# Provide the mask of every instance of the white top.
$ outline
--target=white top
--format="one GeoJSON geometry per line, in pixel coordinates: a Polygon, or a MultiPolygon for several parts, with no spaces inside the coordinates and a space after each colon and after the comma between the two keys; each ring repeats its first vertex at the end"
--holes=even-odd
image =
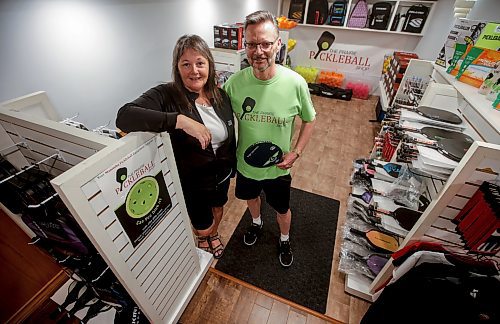
{"type": "Polygon", "coordinates": [[[228,138],[228,134],[226,126],[216,113],[212,106],[204,106],[200,104],[195,103],[197,109],[202,119],[204,124],[209,130],[211,134],[211,142],[214,154],[224,141],[228,138]]]}

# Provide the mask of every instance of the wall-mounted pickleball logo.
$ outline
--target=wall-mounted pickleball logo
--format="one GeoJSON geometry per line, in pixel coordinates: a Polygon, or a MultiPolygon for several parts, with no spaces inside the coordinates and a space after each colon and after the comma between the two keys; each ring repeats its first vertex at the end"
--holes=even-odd
{"type": "Polygon", "coordinates": [[[327,31],[324,31],[320,37],[317,42],[318,51],[314,57],[314,59],[317,59],[320,53],[329,49],[334,42],[335,40],[335,36],[331,33],[327,31]]]}
{"type": "Polygon", "coordinates": [[[134,184],[128,193],[125,204],[127,213],[130,217],[135,218],[141,218],[149,214],[156,204],[158,200],[159,194],[159,186],[158,182],[153,176],[148,176],[141,179],[134,184]]]}

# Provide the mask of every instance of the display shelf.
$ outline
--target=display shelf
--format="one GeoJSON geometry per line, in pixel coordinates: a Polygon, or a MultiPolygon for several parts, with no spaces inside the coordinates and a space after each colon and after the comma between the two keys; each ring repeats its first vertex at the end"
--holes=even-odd
{"type": "Polygon", "coordinates": [[[388,111],[386,110],[390,107],[388,98],[387,97],[384,87],[383,81],[381,79],[379,82],[380,98],[383,112],[384,111],[388,111]]]}
{"type": "MultiPolygon", "coordinates": [[[[298,24],[297,27],[308,27],[328,29],[336,29],[369,32],[394,34],[421,37],[425,35],[427,29],[435,8],[435,1],[431,0],[394,0],[386,1],[393,4],[389,20],[386,30],[381,30],[366,28],[357,28],[347,27],[347,22],[354,7],[358,0],[349,0],[347,4],[347,11],[343,26],[331,26],[326,24],[318,25],[303,23],[298,24]],[[414,33],[389,30],[391,27],[397,13],[402,14],[411,6],[421,4],[431,8],[427,17],[426,22],[421,33],[414,33]]],[[[281,0],[278,4],[278,15],[288,16],[288,11],[290,3],[290,0],[281,0]]],[[[303,21],[306,21],[309,8],[309,4],[310,0],[306,0],[303,21]]],[[[381,1],[377,0],[366,0],[370,9],[373,4],[381,1]]],[[[333,2],[334,1],[329,1],[329,8],[333,2]]]]}
{"type": "Polygon", "coordinates": [[[433,66],[438,75],[437,81],[445,80],[449,84],[453,86],[465,100],[466,104],[462,104],[459,108],[466,118],[474,125],[477,132],[486,140],[491,143],[500,144],[500,111],[495,110],[492,106],[492,102],[487,100],[484,95],[477,93],[478,89],[455,79],[455,77],[447,73],[443,67],[433,66]]]}
{"type": "MultiPolygon", "coordinates": [[[[493,144],[475,141],[468,151],[437,196],[431,203],[402,243],[400,249],[412,242],[421,240],[435,242],[443,244],[449,248],[461,253],[467,252],[459,235],[454,232],[455,225],[450,221],[455,217],[467,202],[483,181],[498,181],[500,170],[500,146],[493,144]]],[[[393,267],[391,260],[385,266],[373,282],[370,288],[370,292],[378,291],[391,277],[393,267]]],[[[499,259],[498,255],[493,257],[497,263],[499,259]]]]}
{"type": "Polygon", "coordinates": [[[346,274],[345,283],[345,292],[357,297],[361,298],[370,302],[373,302],[373,295],[370,291],[370,286],[372,282],[367,278],[358,275],[352,274],[346,274]]]}
{"type": "Polygon", "coordinates": [[[422,37],[425,35],[422,33],[416,33],[402,32],[386,30],[379,30],[367,28],[357,28],[341,26],[320,25],[306,24],[299,24],[294,28],[301,27],[315,28],[328,29],[333,29],[348,30],[352,31],[369,32],[381,33],[390,34],[404,35],[422,37]]]}

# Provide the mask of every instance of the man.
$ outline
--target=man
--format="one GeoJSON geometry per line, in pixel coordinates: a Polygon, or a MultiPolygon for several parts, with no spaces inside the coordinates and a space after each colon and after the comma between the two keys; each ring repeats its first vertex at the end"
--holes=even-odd
{"type": "Polygon", "coordinates": [[[289,238],[291,219],[291,212],[289,208],[291,178],[290,169],[302,153],[313,132],[315,113],[306,82],[301,76],[289,69],[275,63],[276,54],[282,45],[275,17],[267,11],[257,11],[247,16],[245,23],[245,46],[248,59],[251,66],[231,76],[224,86],[231,99],[232,107],[238,120],[239,126],[238,131],[236,197],[247,201],[248,207],[252,216],[252,222],[244,236],[244,243],[250,246],[255,244],[263,228],[263,222],[260,216],[261,201],[260,196],[261,190],[265,192],[267,202],[276,210],[278,223],[281,233],[279,243],[279,260],[282,266],[289,267],[293,261],[293,256],[289,238]],[[294,126],[294,120],[297,115],[302,119],[302,124],[297,142],[294,148],[290,147],[294,126]]]}

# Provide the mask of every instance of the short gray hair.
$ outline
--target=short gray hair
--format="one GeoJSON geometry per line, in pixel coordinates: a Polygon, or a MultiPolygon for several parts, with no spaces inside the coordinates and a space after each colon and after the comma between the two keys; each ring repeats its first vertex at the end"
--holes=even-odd
{"type": "Polygon", "coordinates": [[[279,31],[278,24],[276,18],[272,13],[268,11],[261,10],[252,13],[246,16],[244,25],[245,33],[248,26],[262,23],[266,22],[270,22],[274,25],[276,34],[276,36],[279,36],[279,31]]]}

